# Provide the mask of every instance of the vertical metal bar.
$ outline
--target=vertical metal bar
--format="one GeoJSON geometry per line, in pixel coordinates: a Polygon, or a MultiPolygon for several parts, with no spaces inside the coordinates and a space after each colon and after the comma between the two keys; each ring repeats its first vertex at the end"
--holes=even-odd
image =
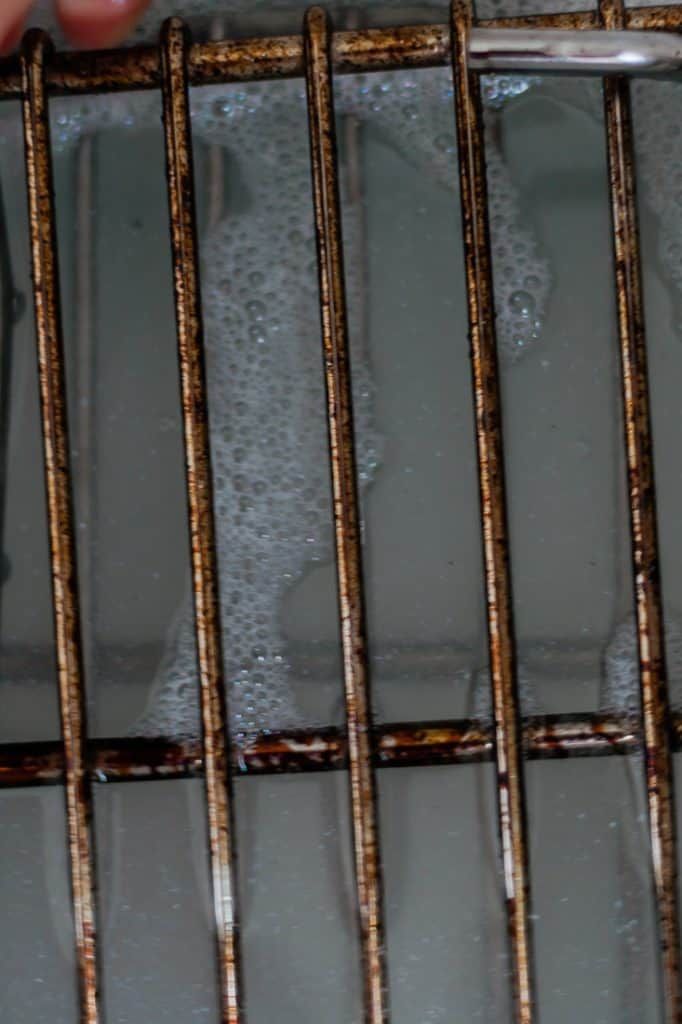
{"type": "Polygon", "coordinates": [[[46,34],[34,30],[26,35],[21,55],[25,146],[33,279],[51,559],[54,613],[62,728],[65,760],[65,786],[73,904],[80,989],[82,1024],[96,1024],[99,1020],[95,918],[93,841],[91,826],[91,792],[85,767],[84,746],[86,729],[77,577],[72,505],[56,231],[48,111],[45,84],[45,65],[52,46],[46,34]]]}
{"type": "Polygon", "coordinates": [[[490,673],[492,685],[499,821],[512,967],[514,1020],[519,1024],[531,1024],[534,1015],[532,953],[529,914],[529,889],[527,839],[519,710],[506,513],[500,391],[497,360],[485,165],[483,120],[478,77],[469,71],[467,60],[468,40],[472,21],[470,0],[454,0],[452,7],[452,53],[460,176],[460,186],[471,346],[489,642],[490,673]]]}
{"type": "Polygon", "coordinates": [[[330,26],[325,12],[316,6],[307,12],[304,26],[310,143],[318,257],[322,336],[331,463],[338,588],[345,686],[355,865],[363,966],[364,1014],[365,1024],[383,1024],[388,1020],[381,873],[378,832],[376,782],[372,765],[371,715],[354,442],[338,174],[330,54],[330,26]]]}
{"type": "MultiPolygon", "coordinates": [[[[611,200],[626,446],[637,628],[650,837],[663,971],[664,1012],[666,1024],[678,1024],[682,1019],[682,994],[680,990],[680,927],[677,885],[677,854],[671,747],[671,723],[665,659],[664,626],[660,577],[646,344],[643,307],[630,97],[628,81],[622,78],[604,79],[604,97],[611,200]]],[[[600,11],[605,29],[624,28],[625,14],[622,0],[601,0],[600,11]]]]}
{"type": "Polygon", "coordinates": [[[221,986],[221,1019],[224,1024],[237,1024],[242,1019],[233,807],[229,761],[228,723],[224,688],[215,527],[213,508],[199,269],[187,69],[189,41],[182,20],[172,18],[164,24],[161,50],[163,96],[177,328],[181,381],[192,558],[193,582],[203,728],[203,740],[213,889],[221,986]]]}

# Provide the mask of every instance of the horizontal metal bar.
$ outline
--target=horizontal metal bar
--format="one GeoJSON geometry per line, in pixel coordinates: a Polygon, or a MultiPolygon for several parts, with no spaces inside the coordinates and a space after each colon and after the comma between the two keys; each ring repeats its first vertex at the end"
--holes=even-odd
{"type": "MultiPolygon", "coordinates": [[[[335,73],[340,74],[445,66],[450,60],[450,30],[447,24],[436,24],[339,32],[334,34],[332,45],[332,62],[335,73]]],[[[232,41],[213,41],[192,45],[188,59],[188,74],[191,86],[302,76],[304,72],[304,50],[302,36],[282,36],[232,41]]],[[[161,69],[158,47],[138,46],[110,51],[61,52],[52,57],[46,70],[46,85],[50,94],[68,95],[151,89],[161,86],[161,69]]],[[[600,28],[596,10],[555,14],[496,18],[479,22],[479,29],[577,30],[584,32],[600,28]]],[[[626,18],[628,30],[682,30],[682,5],[629,8],[626,18]]],[[[17,57],[0,59],[0,99],[19,99],[21,95],[21,70],[17,57]]]]}
{"type": "Polygon", "coordinates": [[[682,63],[682,36],[676,33],[652,31],[627,31],[485,28],[472,28],[469,38],[469,69],[480,72],[570,73],[584,75],[604,75],[665,74],[678,71],[682,63]]]}
{"type": "MultiPolygon", "coordinates": [[[[477,721],[465,720],[395,724],[377,727],[374,732],[374,761],[376,767],[457,765],[493,761],[493,731],[477,721]]],[[[88,740],[86,752],[86,769],[92,780],[101,783],[203,777],[202,744],[198,741],[175,742],[167,739],[125,738],[88,740]]],[[[640,750],[637,721],[598,714],[589,715],[561,714],[526,718],[523,731],[524,756],[531,760],[632,754],[640,750]]],[[[347,742],[343,731],[336,728],[298,730],[286,733],[261,734],[245,745],[232,748],[232,771],[245,776],[339,770],[347,768],[347,742]]],[[[0,744],[0,789],[63,783],[65,762],[59,742],[0,744]]],[[[682,750],[682,715],[674,718],[672,741],[674,750],[682,750]]]]}

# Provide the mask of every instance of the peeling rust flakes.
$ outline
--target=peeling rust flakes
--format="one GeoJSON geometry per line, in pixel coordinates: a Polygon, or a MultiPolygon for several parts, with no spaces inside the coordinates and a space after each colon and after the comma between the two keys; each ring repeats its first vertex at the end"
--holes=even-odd
{"type": "Polygon", "coordinates": [[[682,27],[682,6],[675,4],[668,5],[660,5],[627,9],[625,15],[627,27],[634,30],[654,30],[679,31],[682,27]]]}

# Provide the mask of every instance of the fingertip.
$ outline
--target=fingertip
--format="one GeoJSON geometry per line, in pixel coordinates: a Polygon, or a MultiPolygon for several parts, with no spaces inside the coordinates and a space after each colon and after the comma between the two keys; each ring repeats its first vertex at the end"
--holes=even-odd
{"type": "Polygon", "coordinates": [[[20,41],[23,31],[26,16],[33,0],[0,0],[0,56],[8,54],[16,48],[20,41]]]}
{"type": "Polygon", "coordinates": [[[8,29],[4,34],[0,43],[0,57],[9,55],[17,48],[23,34],[24,20],[21,19],[8,29]]]}
{"type": "Polygon", "coordinates": [[[57,9],[61,26],[72,42],[77,46],[94,49],[116,45],[125,39],[149,4],[149,0],[58,0],[57,9]]]}

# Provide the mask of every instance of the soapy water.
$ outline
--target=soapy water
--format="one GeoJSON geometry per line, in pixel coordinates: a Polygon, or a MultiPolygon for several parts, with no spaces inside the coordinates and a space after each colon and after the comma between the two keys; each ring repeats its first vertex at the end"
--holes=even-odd
{"type": "MultiPolygon", "coordinates": [[[[194,95],[193,126],[195,137],[213,145],[226,145],[248,171],[249,209],[226,218],[204,243],[202,255],[215,487],[222,606],[229,633],[226,642],[233,732],[246,737],[264,724],[277,729],[296,723],[285,642],[279,623],[283,599],[310,566],[333,557],[326,431],[317,304],[317,286],[308,147],[304,135],[306,94],[301,82],[286,82],[275,92],[261,84],[199,91],[194,95]],[[259,427],[267,409],[267,434],[259,427]]],[[[446,71],[420,79],[407,75],[345,80],[337,93],[337,113],[371,118],[387,140],[398,139],[408,159],[451,188],[456,176],[451,88],[446,71]],[[420,102],[431,119],[427,132],[413,105],[420,102]]],[[[507,313],[500,345],[514,360],[539,332],[537,309],[544,301],[548,272],[518,220],[514,189],[499,157],[490,161],[497,246],[507,257],[498,300],[507,313]]],[[[380,462],[381,440],[372,422],[372,391],[368,358],[357,317],[363,283],[359,278],[357,210],[345,204],[344,220],[359,481],[362,489],[372,482],[380,462]]],[[[191,615],[182,614],[175,649],[169,652],[149,713],[138,726],[146,733],[165,731],[195,733],[197,726],[193,704],[180,696],[193,686],[195,657],[191,615]]]]}
{"type": "MultiPolygon", "coordinates": [[[[221,607],[226,627],[226,674],[233,734],[244,739],[260,728],[290,728],[301,721],[290,683],[290,668],[281,617],[284,598],[312,565],[332,561],[333,541],[308,149],[305,134],[306,96],[301,80],[199,89],[192,96],[194,139],[225,148],[249,186],[246,208],[230,211],[202,242],[201,253],[221,607]]],[[[402,73],[341,78],[336,83],[336,113],[366,120],[411,163],[454,192],[457,181],[451,74],[444,69],[420,74],[402,73]]],[[[550,287],[549,267],[519,213],[518,194],[490,133],[488,162],[499,345],[506,359],[515,362],[538,337],[550,287]]],[[[190,588],[177,615],[146,713],[135,725],[134,734],[196,736],[200,732],[196,694],[196,653],[190,588]]],[[[352,204],[344,205],[344,225],[359,487],[373,481],[381,458],[381,437],[373,422],[370,366],[357,317],[363,285],[357,274],[358,226],[352,204]]],[[[107,96],[106,105],[88,100],[54,107],[52,140],[57,150],[69,149],[79,138],[112,125],[138,127],[158,118],[158,97],[107,96]]],[[[485,94],[493,110],[527,90],[530,81],[507,79],[486,84],[485,94]]],[[[156,4],[138,31],[140,39],[158,28],[164,5],[156,4]]],[[[209,4],[185,5],[186,14],[208,12],[209,4]]]]}
{"type": "MultiPolygon", "coordinates": [[[[321,365],[308,150],[304,134],[306,96],[301,82],[286,82],[275,92],[261,84],[196,92],[192,122],[196,139],[228,147],[246,170],[249,190],[248,210],[226,218],[203,246],[203,263],[213,445],[223,611],[228,628],[228,676],[233,732],[245,737],[266,723],[273,729],[296,723],[285,643],[279,624],[283,599],[312,563],[331,561],[333,554],[321,365]],[[267,408],[267,438],[258,428],[267,408]],[[284,352],[291,370],[281,372],[284,352]]],[[[386,140],[396,142],[405,157],[451,189],[456,179],[451,86],[446,70],[425,76],[397,75],[342,80],[337,88],[337,112],[371,120],[386,140]]],[[[489,159],[492,227],[502,269],[497,279],[498,327],[501,349],[512,362],[538,337],[550,273],[518,215],[516,192],[499,153],[489,159]]],[[[368,358],[359,324],[352,317],[350,327],[360,487],[367,487],[380,464],[381,443],[372,423],[372,394],[368,358]]],[[[159,732],[169,720],[178,733],[178,707],[189,707],[174,694],[172,680],[190,687],[195,666],[190,616],[186,615],[180,628],[184,648],[182,656],[171,653],[149,714],[139,726],[146,732],[159,732]]],[[[346,203],[344,220],[348,295],[351,314],[359,309],[363,283],[357,276],[358,232],[352,205],[346,203]]],[[[185,719],[182,731],[192,731],[196,724],[185,719]]]]}
{"type": "MultiPolygon", "coordinates": [[[[292,690],[281,612],[285,597],[311,566],[332,560],[333,544],[308,152],[301,140],[306,108],[305,88],[299,80],[197,89],[191,96],[194,138],[225,149],[249,186],[247,209],[230,211],[202,242],[203,289],[222,614],[226,623],[226,674],[233,734],[244,739],[260,728],[290,728],[301,721],[292,690]]],[[[520,200],[492,128],[497,113],[538,85],[537,77],[496,75],[481,79],[486,118],[486,149],[498,345],[506,362],[515,363],[540,339],[552,284],[550,267],[521,211],[520,200]]],[[[453,192],[458,188],[451,74],[446,68],[418,73],[401,72],[335,79],[336,114],[366,120],[406,160],[453,192]]],[[[190,590],[175,620],[146,714],[135,724],[135,734],[197,736],[199,728],[196,694],[196,655],[190,590]]],[[[660,235],[662,261],[679,289],[682,279],[677,257],[682,189],[682,136],[671,127],[664,96],[645,119],[644,174],[647,201],[664,224],[660,235]],[[679,152],[680,160],[659,158],[679,152]]],[[[356,317],[363,285],[355,272],[359,233],[352,206],[345,204],[344,222],[360,488],[370,485],[382,460],[380,431],[372,420],[371,367],[356,317]]],[[[52,140],[57,150],[67,149],[80,138],[110,125],[139,127],[158,118],[158,97],[107,96],[106,106],[87,100],[54,111],[52,140]]],[[[605,659],[613,693],[629,694],[631,654],[620,650],[605,659]]],[[[137,39],[153,40],[169,5],[156,0],[136,32],[137,39]]],[[[475,715],[490,718],[489,674],[480,671],[475,715]]],[[[222,3],[197,0],[181,5],[186,17],[221,14],[222,3]]],[[[482,17],[509,11],[506,3],[479,4],[482,17]]],[[[532,688],[524,675],[521,681],[526,709],[534,705],[532,688]]],[[[36,21],[53,30],[45,4],[38,4],[36,21]]],[[[247,8],[291,9],[291,2],[271,1],[247,8]]],[[[641,89],[635,101],[646,107],[652,95],[641,89]]],[[[522,0],[513,13],[538,10],[522,0]]],[[[561,9],[583,8],[579,0],[561,9]]],[[[376,6],[401,7],[396,1],[376,6]]]]}

